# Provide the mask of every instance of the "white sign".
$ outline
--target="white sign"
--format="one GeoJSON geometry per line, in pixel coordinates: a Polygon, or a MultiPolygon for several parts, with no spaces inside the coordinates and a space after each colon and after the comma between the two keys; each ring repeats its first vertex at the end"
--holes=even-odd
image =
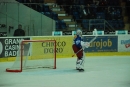
{"type": "Polygon", "coordinates": [[[130,35],[119,35],[118,38],[118,52],[130,52],[130,35]]]}

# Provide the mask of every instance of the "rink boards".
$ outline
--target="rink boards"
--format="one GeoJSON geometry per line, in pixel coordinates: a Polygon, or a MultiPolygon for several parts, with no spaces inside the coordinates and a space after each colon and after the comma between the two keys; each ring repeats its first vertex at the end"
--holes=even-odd
{"type": "MultiPolygon", "coordinates": [[[[21,37],[1,37],[0,40],[0,61],[11,61],[15,60],[16,55],[17,57],[16,51],[17,53],[17,48],[19,45],[19,41],[24,39],[27,40],[56,40],[56,58],[70,58],[74,54],[72,48],[73,40],[73,36],[71,35],[69,36],[39,36],[21,37]]],[[[118,55],[123,56],[129,56],[130,54],[130,35],[104,35],[102,36],[98,36],[90,45],[90,47],[84,50],[86,54],[86,56],[114,56],[118,55]]],[[[44,49],[47,49],[45,50],[43,50],[43,54],[49,54],[51,51],[51,45],[46,45],[48,46],[44,46],[44,49]]],[[[96,36],[88,35],[84,35],[84,40],[85,42],[89,42],[91,39],[95,37],[96,36]]],[[[36,47],[43,47],[40,45],[36,47]]],[[[31,50],[35,50],[37,49],[33,49],[31,50]]]]}

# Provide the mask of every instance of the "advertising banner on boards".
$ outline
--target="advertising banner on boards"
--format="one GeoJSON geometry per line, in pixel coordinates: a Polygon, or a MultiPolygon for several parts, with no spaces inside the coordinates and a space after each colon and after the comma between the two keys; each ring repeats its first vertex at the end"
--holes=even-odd
{"type": "Polygon", "coordinates": [[[22,40],[30,40],[30,38],[29,37],[23,38],[24,37],[19,38],[21,37],[17,38],[18,37],[14,38],[16,37],[12,38],[14,37],[9,38],[8,37],[4,38],[0,38],[0,58],[7,57],[13,57],[17,56],[17,51],[19,47],[19,42],[22,40]]]}
{"type": "MultiPolygon", "coordinates": [[[[116,36],[98,36],[90,45],[90,47],[85,49],[85,52],[117,52],[118,50],[118,37],[116,36]]],[[[96,36],[84,36],[84,41],[87,42],[91,41],[91,39],[92,39],[96,36]]]]}
{"type": "MultiPolygon", "coordinates": [[[[60,57],[72,56],[73,52],[72,47],[73,41],[73,37],[71,36],[66,36],[58,37],[60,36],[56,36],[52,37],[32,37],[32,40],[56,40],[56,54],[59,58],[60,57]]],[[[39,48],[41,48],[41,51],[39,51],[43,53],[42,54],[48,55],[53,53],[54,51],[53,50],[54,46],[55,45],[50,42],[44,42],[41,44],[37,44],[39,45],[32,46],[32,54],[35,53],[37,53],[37,50],[34,49],[39,48]]]]}
{"type": "Polygon", "coordinates": [[[121,52],[130,52],[130,35],[122,35],[118,36],[118,51],[121,52]]]}

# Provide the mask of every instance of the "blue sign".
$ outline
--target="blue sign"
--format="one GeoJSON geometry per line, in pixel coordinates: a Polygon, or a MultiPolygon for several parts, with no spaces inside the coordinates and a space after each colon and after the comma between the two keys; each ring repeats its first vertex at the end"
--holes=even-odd
{"type": "Polygon", "coordinates": [[[97,34],[100,35],[104,35],[104,31],[97,31],[97,34]]]}
{"type": "Polygon", "coordinates": [[[128,33],[128,31],[126,30],[118,30],[117,32],[116,30],[116,35],[127,35],[128,33]]]}
{"type": "MultiPolygon", "coordinates": [[[[91,44],[90,42],[90,47],[85,49],[85,52],[117,52],[118,50],[118,37],[116,36],[98,36],[91,44]]],[[[84,42],[88,42],[92,40],[95,36],[85,36],[84,38],[84,42]]]]}
{"type": "Polygon", "coordinates": [[[53,31],[52,34],[54,36],[62,36],[62,31],[53,31]]]}

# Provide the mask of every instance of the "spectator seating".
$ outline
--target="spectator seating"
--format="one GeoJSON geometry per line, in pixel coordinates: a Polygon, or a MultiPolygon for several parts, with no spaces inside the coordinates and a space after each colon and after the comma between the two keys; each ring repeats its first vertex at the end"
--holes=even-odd
{"type": "Polygon", "coordinates": [[[114,28],[118,30],[123,29],[125,25],[124,24],[123,20],[107,20],[108,23],[114,28]]]}
{"type": "Polygon", "coordinates": [[[77,11],[73,11],[72,13],[74,21],[75,20],[79,20],[80,19],[80,15],[77,11]]]}
{"type": "Polygon", "coordinates": [[[60,30],[58,29],[62,30],[67,28],[66,23],[62,20],[56,20],[56,30],[60,30]]]}
{"type": "MultiPolygon", "coordinates": [[[[104,29],[104,25],[102,24],[105,22],[101,20],[104,19],[111,25],[109,26],[111,26],[116,29],[123,29],[124,27],[124,23],[122,19],[123,19],[122,13],[122,9],[119,4],[119,0],[101,0],[101,2],[99,2],[99,4],[92,3],[92,0],[88,0],[86,3],[86,0],[79,0],[78,3],[79,4],[74,5],[74,3],[69,7],[71,8],[70,11],[66,11],[70,13],[67,14],[73,15],[72,16],[76,23],[77,22],[76,20],[81,20],[81,17],[83,13],[80,12],[83,11],[83,8],[81,8],[81,5],[87,6],[87,4],[90,4],[91,7],[90,8],[92,14],[90,15],[96,15],[91,18],[90,18],[90,20],[84,19],[81,21],[80,21],[81,23],[81,27],[82,25],[83,29],[90,29],[96,27],[94,28],[104,29]],[[91,20],[91,19],[99,19],[97,20],[91,20]]],[[[37,10],[39,12],[40,12],[45,15],[55,20],[56,22],[56,29],[66,29],[67,26],[66,25],[64,21],[63,20],[59,20],[58,18],[58,14],[55,13],[50,10],[48,5],[42,5],[42,7],[39,7],[37,6],[38,9],[34,9],[37,10]]],[[[26,0],[16,0],[22,3],[25,3],[26,0]]],[[[42,1],[38,0],[37,2],[41,2],[42,1]]]]}
{"type": "Polygon", "coordinates": [[[52,19],[57,20],[58,20],[58,14],[53,12],[52,13],[52,19]]]}
{"type": "Polygon", "coordinates": [[[89,29],[89,20],[85,19],[83,19],[82,22],[81,27],[82,25],[83,29],[89,29]]]}
{"type": "Polygon", "coordinates": [[[96,15],[96,19],[105,19],[105,13],[103,12],[97,12],[96,15]]]}

